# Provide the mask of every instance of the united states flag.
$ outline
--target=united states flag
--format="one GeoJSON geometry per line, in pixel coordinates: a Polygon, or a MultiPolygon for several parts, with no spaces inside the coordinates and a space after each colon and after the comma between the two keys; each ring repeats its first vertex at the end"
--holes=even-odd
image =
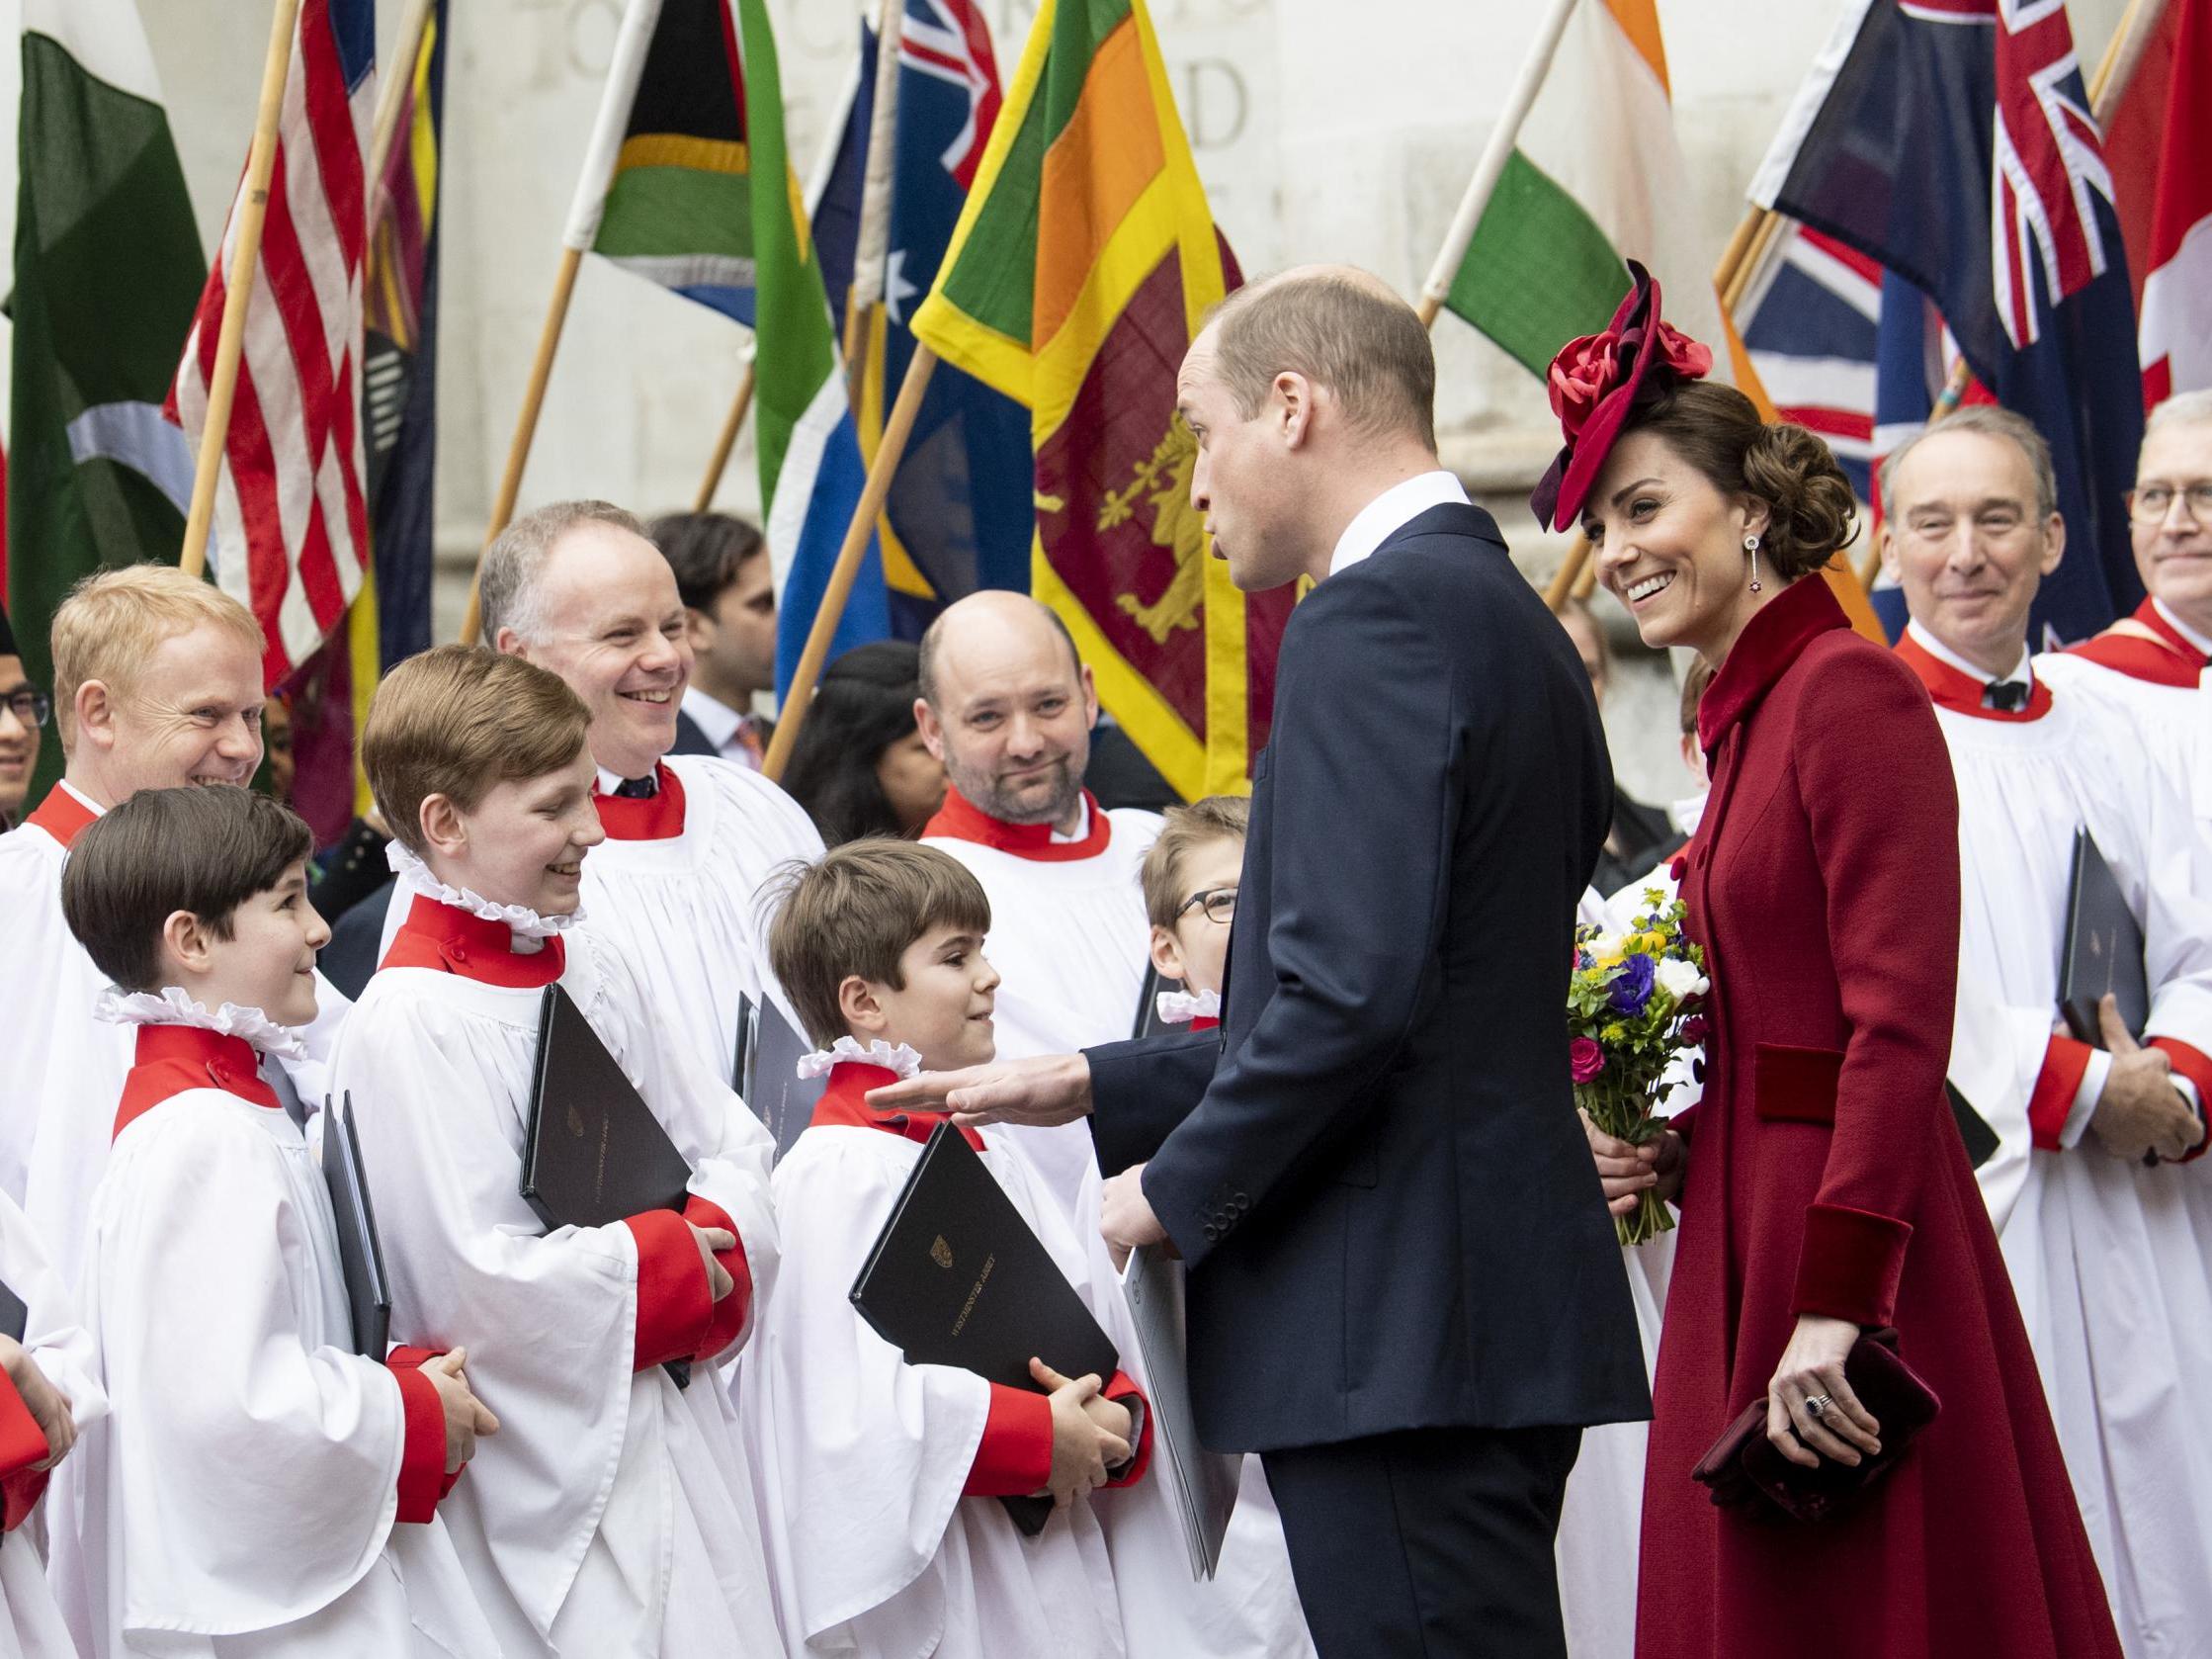
{"type": "MultiPolygon", "coordinates": [[[[266,632],[265,681],[272,689],[290,677],[337,627],[359,586],[369,554],[362,427],[363,270],[367,239],[365,165],[375,99],[373,0],[302,0],[293,44],[263,236],[246,315],[244,346],[215,501],[210,563],[221,586],[250,607],[266,632]]],[[[171,392],[170,412],[196,445],[203,431],[238,217],[235,202],[171,392]]]]}

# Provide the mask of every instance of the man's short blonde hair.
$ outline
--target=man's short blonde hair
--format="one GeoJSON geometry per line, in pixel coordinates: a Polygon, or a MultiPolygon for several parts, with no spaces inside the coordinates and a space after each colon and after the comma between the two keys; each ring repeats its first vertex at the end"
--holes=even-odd
{"type": "Polygon", "coordinates": [[[522,658],[475,647],[450,645],[432,649],[398,664],[380,682],[361,739],[362,763],[378,806],[392,833],[417,856],[427,856],[420,826],[421,805],[432,795],[444,795],[464,812],[473,811],[497,784],[546,776],[572,763],[585,746],[590,714],[562,678],[522,658]]]}
{"type": "Polygon", "coordinates": [[[1222,840],[1242,841],[1247,835],[1250,805],[1248,797],[1213,796],[1185,805],[1169,806],[1164,813],[1165,825],[1143,860],[1140,878],[1150,924],[1172,931],[1180,910],[1190,896],[1184,891],[1188,861],[1197,848],[1222,840]]]}
{"type": "Polygon", "coordinates": [[[97,572],[80,579],[53,616],[50,633],[54,707],[64,752],[74,744],[74,699],[85,682],[99,681],[120,695],[132,689],[139,668],[161,643],[206,626],[220,630],[250,649],[258,663],[267,646],[263,631],[249,610],[221,589],[169,565],[140,564],[97,572]]]}

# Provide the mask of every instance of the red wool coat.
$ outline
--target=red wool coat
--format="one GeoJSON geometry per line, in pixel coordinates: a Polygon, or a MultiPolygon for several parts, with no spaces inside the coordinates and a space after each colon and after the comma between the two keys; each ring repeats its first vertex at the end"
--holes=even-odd
{"type": "Polygon", "coordinates": [[[1952,1029],[1959,917],[1957,807],[1950,763],[1924,690],[1897,658],[1853,634],[1824,581],[1808,577],[1776,596],[1748,624],[1702,701],[1700,731],[1714,776],[1710,802],[1687,855],[1681,890],[1713,983],[1703,1100],[1682,1124],[1691,1150],[1657,1374],[1644,1508],[1638,1618],[1638,1659],[2117,1659],[2120,1651],[2001,1257],[1942,1091],[1952,1029]],[[1902,1353],[1941,1396],[1944,1409],[1896,1469],[1852,1512],[1829,1524],[1768,1523],[1715,1508],[1689,1471],[1732,1417],[1763,1394],[1801,1312],[1899,1327],[1902,1353]]]}

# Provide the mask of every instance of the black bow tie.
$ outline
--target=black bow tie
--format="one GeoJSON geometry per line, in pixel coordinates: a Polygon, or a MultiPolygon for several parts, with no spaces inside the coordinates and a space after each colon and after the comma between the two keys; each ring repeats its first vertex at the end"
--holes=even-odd
{"type": "Polygon", "coordinates": [[[2026,709],[2030,700],[2030,686],[2025,682],[2014,680],[1992,680],[1983,687],[1982,707],[1999,712],[2018,713],[2026,709]]]}
{"type": "Polygon", "coordinates": [[[651,773],[639,778],[623,780],[613,792],[615,797],[625,799],[648,799],[657,796],[657,775],[651,773]]]}

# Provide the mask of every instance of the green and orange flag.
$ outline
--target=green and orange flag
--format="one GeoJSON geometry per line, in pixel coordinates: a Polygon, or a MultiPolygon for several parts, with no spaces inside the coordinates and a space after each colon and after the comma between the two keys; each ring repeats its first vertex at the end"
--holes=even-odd
{"type": "Polygon", "coordinates": [[[1175,412],[1175,372],[1208,311],[1237,280],[1211,217],[1143,0],[1044,0],[933,290],[914,318],[913,333],[941,357],[1031,410],[1035,502],[1032,592],[1063,619],[1095,673],[1105,705],[1171,784],[1186,797],[1246,789],[1249,758],[1265,741],[1276,648],[1295,596],[1289,588],[1247,597],[1233,587],[1188,497],[1195,443],[1175,412]]]}

